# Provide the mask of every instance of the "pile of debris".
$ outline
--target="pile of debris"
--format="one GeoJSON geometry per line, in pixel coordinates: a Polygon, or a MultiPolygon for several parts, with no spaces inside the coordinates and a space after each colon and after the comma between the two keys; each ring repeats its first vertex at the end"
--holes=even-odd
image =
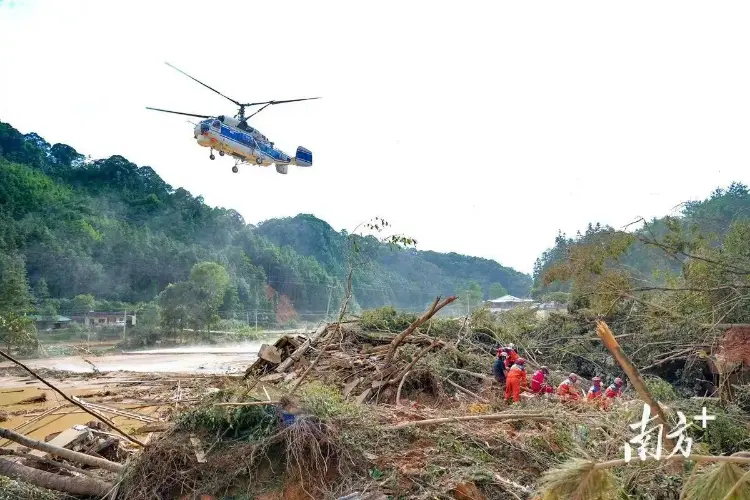
{"type": "MultiPolygon", "coordinates": [[[[281,337],[274,345],[262,345],[258,358],[245,372],[245,379],[253,378],[260,382],[292,384],[292,394],[309,377],[339,388],[345,397],[362,404],[373,399],[379,402],[398,402],[400,391],[420,360],[429,354],[441,353],[450,356],[453,362],[443,368],[454,373],[466,375],[475,380],[490,381],[489,364],[480,372],[463,369],[465,364],[474,361],[472,367],[476,369],[478,359],[487,364],[486,347],[463,346],[434,337],[420,331],[420,326],[427,324],[438,311],[455,300],[453,296],[441,301],[438,296],[429,309],[399,334],[364,331],[354,322],[323,324],[308,338],[302,335],[281,337]]],[[[423,381],[436,396],[443,392],[437,373],[415,371],[414,376],[428,377],[423,381]]],[[[473,392],[443,377],[448,385],[483,402],[488,402],[473,392]]]]}

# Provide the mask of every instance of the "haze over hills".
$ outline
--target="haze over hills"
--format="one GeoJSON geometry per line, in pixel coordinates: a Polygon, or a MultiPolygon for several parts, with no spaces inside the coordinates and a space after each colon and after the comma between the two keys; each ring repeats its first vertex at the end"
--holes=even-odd
{"type": "MultiPolygon", "coordinates": [[[[320,313],[336,307],[343,291],[346,272],[346,232],[338,232],[325,222],[307,214],[250,225],[234,210],[206,206],[202,198],[166,184],[150,166],[138,166],[120,156],[91,161],[66,144],[51,145],[35,133],[22,134],[10,125],[0,122],[0,252],[5,262],[23,262],[31,288],[49,299],[57,312],[70,314],[79,307],[73,299],[85,293],[108,302],[100,307],[150,302],[170,284],[188,280],[194,265],[205,260],[218,263],[228,271],[230,283],[221,307],[224,314],[253,310],[274,311],[281,297],[299,313],[320,313]]],[[[437,294],[451,294],[466,288],[476,304],[491,293],[506,292],[524,297],[531,290],[531,277],[487,259],[417,250],[395,251],[371,237],[361,240],[373,263],[356,271],[353,282],[356,305],[366,308],[388,305],[419,310],[437,294]]]]}

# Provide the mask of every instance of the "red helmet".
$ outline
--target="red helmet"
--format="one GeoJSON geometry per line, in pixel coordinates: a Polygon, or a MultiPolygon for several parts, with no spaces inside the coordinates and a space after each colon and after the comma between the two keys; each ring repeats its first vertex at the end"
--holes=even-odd
{"type": "Polygon", "coordinates": [[[601,382],[601,378],[597,376],[596,376],[592,378],[592,382],[596,385],[599,385],[601,382]]]}
{"type": "Polygon", "coordinates": [[[523,365],[526,363],[525,359],[520,357],[516,359],[516,364],[523,365]]]}
{"type": "Polygon", "coordinates": [[[614,384],[618,386],[622,386],[623,385],[623,381],[620,377],[616,377],[614,381],[614,384]]]}

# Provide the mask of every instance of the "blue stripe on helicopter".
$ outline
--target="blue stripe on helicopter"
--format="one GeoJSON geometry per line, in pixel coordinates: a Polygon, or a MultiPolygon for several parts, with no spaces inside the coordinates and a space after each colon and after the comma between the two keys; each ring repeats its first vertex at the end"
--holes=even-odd
{"type": "Polygon", "coordinates": [[[242,146],[251,148],[256,150],[263,155],[275,160],[287,162],[291,160],[288,156],[272,149],[269,152],[263,149],[268,149],[257,143],[251,136],[232,130],[225,126],[222,126],[220,136],[228,140],[234,142],[242,146]]]}

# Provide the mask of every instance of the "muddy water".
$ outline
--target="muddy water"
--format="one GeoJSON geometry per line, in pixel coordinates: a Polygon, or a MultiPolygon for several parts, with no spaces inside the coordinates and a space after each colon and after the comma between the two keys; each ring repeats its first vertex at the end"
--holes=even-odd
{"type": "MultiPolygon", "coordinates": [[[[18,379],[0,381],[0,393],[0,411],[9,413],[24,410],[29,414],[11,416],[0,425],[6,428],[11,429],[37,440],[42,440],[51,433],[60,432],[77,424],[84,424],[96,419],[83,411],[70,407],[64,399],[49,389],[30,385],[18,386],[18,379]],[[41,395],[46,393],[47,401],[30,404],[18,404],[23,400],[41,395]],[[42,412],[60,407],[43,417],[42,412]]],[[[103,390],[103,386],[91,387],[83,380],[76,383],[68,383],[56,381],[55,385],[61,388],[66,394],[82,397],[103,390]]],[[[119,426],[128,432],[143,426],[143,421],[110,415],[111,419],[119,426]]],[[[146,415],[156,416],[157,407],[141,407],[132,410],[146,415]]],[[[129,409],[141,406],[134,404],[109,404],[111,406],[123,409],[129,409]]],[[[16,444],[0,438],[0,447],[15,448],[16,444]]]]}
{"type": "MultiPolygon", "coordinates": [[[[146,372],[196,373],[205,374],[235,373],[242,371],[257,358],[257,353],[262,343],[272,344],[280,336],[276,335],[255,341],[234,344],[185,346],[185,347],[129,351],[114,355],[99,356],[86,358],[101,372],[123,371],[146,372]]],[[[93,368],[79,356],[33,359],[23,362],[32,369],[43,368],[81,373],[93,372],[93,368]]],[[[0,363],[0,368],[12,366],[9,362],[0,363]]]]}
{"type": "MultiPolygon", "coordinates": [[[[243,372],[256,358],[260,346],[265,343],[272,344],[280,335],[276,334],[257,341],[232,344],[198,346],[130,351],[114,355],[87,357],[102,372],[151,372],[158,378],[160,374],[190,374],[220,374],[243,372]]],[[[15,376],[0,378],[0,413],[7,413],[7,420],[0,425],[39,440],[52,433],[94,420],[92,416],[69,406],[64,407],[38,419],[42,412],[66,404],[61,397],[34,379],[15,376]],[[47,401],[31,404],[18,404],[22,400],[43,394],[47,396],[47,401]],[[26,410],[27,415],[9,415],[20,410],[26,410]]],[[[54,384],[67,394],[84,397],[110,388],[117,392],[117,382],[130,377],[113,373],[106,376],[84,379],[55,380],[54,384]]],[[[91,373],[94,369],[79,356],[24,360],[25,364],[33,369],[43,368],[80,373],[91,373]]],[[[155,417],[159,407],[141,407],[137,404],[117,403],[106,403],[111,406],[155,417]]],[[[113,415],[106,415],[125,431],[129,432],[144,425],[141,421],[113,415]]],[[[14,443],[0,439],[0,447],[15,447],[14,443]]],[[[14,366],[8,362],[0,363],[0,368],[14,366]]]]}

